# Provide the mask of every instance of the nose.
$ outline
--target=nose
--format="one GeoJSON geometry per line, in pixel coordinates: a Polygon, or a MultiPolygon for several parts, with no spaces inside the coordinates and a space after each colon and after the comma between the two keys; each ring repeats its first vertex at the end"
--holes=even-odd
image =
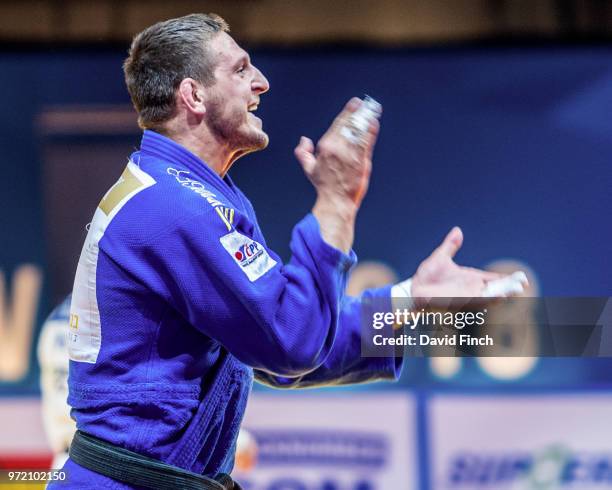
{"type": "Polygon", "coordinates": [[[252,86],[253,91],[259,95],[264,93],[268,91],[270,87],[270,85],[267,79],[257,67],[254,67],[255,71],[255,75],[253,79],[252,86]]]}

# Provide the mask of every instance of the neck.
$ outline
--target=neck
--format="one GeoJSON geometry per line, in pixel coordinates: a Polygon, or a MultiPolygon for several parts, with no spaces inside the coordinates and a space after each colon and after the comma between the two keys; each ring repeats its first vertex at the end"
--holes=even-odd
{"type": "Polygon", "coordinates": [[[162,131],[164,135],[170,138],[197,156],[216,173],[223,178],[236,160],[247,153],[249,151],[231,149],[227,143],[220,141],[203,123],[197,124],[182,123],[176,119],[167,123],[162,131]]]}

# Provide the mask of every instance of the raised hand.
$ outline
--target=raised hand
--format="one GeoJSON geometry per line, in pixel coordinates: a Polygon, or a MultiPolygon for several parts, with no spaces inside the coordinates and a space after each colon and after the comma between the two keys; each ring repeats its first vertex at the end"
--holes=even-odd
{"type": "Polygon", "coordinates": [[[317,200],[313,209],[313,213],[319,222],[323,239],[331,245],[346,252],[351,248],[354,235],[354,223],[357,212],[368,187],[372,164],[372,155],[379,129],[379,121],[372,121],[360,144],[350,142],[342,133],[342,127],[348,124],[349,118],[361,104],[360,99],[354,98],[349,101],[317,144],[316,149],[310,138],[302,137],[294,152],[306,175],[316,188],[317,200]]]}

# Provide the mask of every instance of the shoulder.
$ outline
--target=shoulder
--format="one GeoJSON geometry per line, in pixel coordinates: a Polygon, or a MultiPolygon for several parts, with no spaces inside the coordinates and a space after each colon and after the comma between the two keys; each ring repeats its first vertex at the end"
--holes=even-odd
{"type": "Polygon", "coordinates": [[[142,162],[139,166],[131,160],[120,180],[107,194],[99,207],[104,210],[104,201],[111,200],[110,204],[119,208],[109,223],[108,232],[133,242],[147,242],[160,235],[168,234],[190,222],[195,221],[199,222],[211,220],[216,221],[220,220],[219,211],[231,208],[230,202],[222,190],[198,178],[181,166],[159,162],[142,162]],[[113,198],[109,198],[116,188],[119,195],[113,198]],[[131,181],[130,185],[124,184],[127,180],[131,181]]]}

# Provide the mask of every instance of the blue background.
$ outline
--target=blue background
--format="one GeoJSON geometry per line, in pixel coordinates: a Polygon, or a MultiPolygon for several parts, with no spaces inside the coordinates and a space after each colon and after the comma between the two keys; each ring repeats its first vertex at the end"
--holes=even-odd
{"type": "MultiPolygon", "coordinates": [[[[612,176],[612,49],[605,47],[546,47],[534,48],[471,48],[394,50],[257,50],[252,53],[253,62],[268,76],[272,90],[262,97],[259,113],[272,140],[268,149],[238,162],[231,174],[253,201],[269,245],[287,259],[289,230],[312,207],[314,192],[293,156],[293,149],[302,133],[317,141],[348,97],[367,92],[382,102],[384,111],[370,189],[358,218],[355,248],[361,260],[383,260],[405,278],[411,274],[454,224],[462,226],[466,239],[457,261],[480,267],[499,257],[513,257],[530,264],[540,279],[543,295],[609,295],[612,290],[611,244],[612,176]]],[[[129,104],[121,67],[124,53],[119,49],[63,50],[42,52],[26,50],[0,53],[2,108],[0,143],[3,177],[0,181],[0,267],[9,273],[15,265],[28,261],[45,265],[40,144],[35,118],[45,108],[77,104],[129,104]]],[[[575,361],[562,377],[556,368],[530,379],[538,385],[608,381],[608,370],[590,369],[593,363],[575,361]]],[[[42,300],[39,323],[53,306],[42,300]]],[[[478,370],[471,377],[467,370],[462,379],[479,379],[478,370]]],[[[139,145],[136,133],[132,146],[139,145]]]]}
{"type": "MultiPolygon", "coordinates": [[[[382,260],[407,278],[455,224],[463,227],[466,241],[457,261],[480,267],[501,256],[519,259],[530,265],[539,277],[543,295],[610,296],[612,289],[611,245],[612,169],[612,49],[607,47],[545,47],[532,48],[473,48],[393,50],[257,50],[252,53],[254,63],[265,73],[271,84],[271,92],[263,96],[258,114],[271,138],[269,149],[239,161],[231,174],[253,202],[269,245],[287,259],[290,229],[312,207],[314,192],[291,153],[301,134],[317,140],[350,95],[371,94],[383,104],[384,112],[370,189],[358,219],[355,248],[361,260],[382,260]]],[[[41,109],[76,104],[129,104],[121,69],[123,50],[33,51],[0,52],[0,93],[3,115],[0,121],[0,152],[2,175],[0,182],[0,268],[9,273],[18,263],[33,262],[45,267],[40,141],[34,122],[41,109]]],[[[438,391],[540,393],[546,391],[612,389],[612,363],[607,360],[542,360],[527,377],[511,382],[495,381],[480,370],[473,360],[465,360],[460,374],[448,382],[433,377],[426,360],[408,360],[401,383],[359,389],[411,389],[419,399],[420,454],[427,455],[427,394],[438,391]]],[[[22,383],[0,385],[0,393],[7,395],[37,392],[37,369],[34,365],[22,383]]],[[[48,286],[39,310],[39,326],[51,308],[48,286]]],[[[422,488],[427,488],[427,457],[421,459],[422,488]]]]}

